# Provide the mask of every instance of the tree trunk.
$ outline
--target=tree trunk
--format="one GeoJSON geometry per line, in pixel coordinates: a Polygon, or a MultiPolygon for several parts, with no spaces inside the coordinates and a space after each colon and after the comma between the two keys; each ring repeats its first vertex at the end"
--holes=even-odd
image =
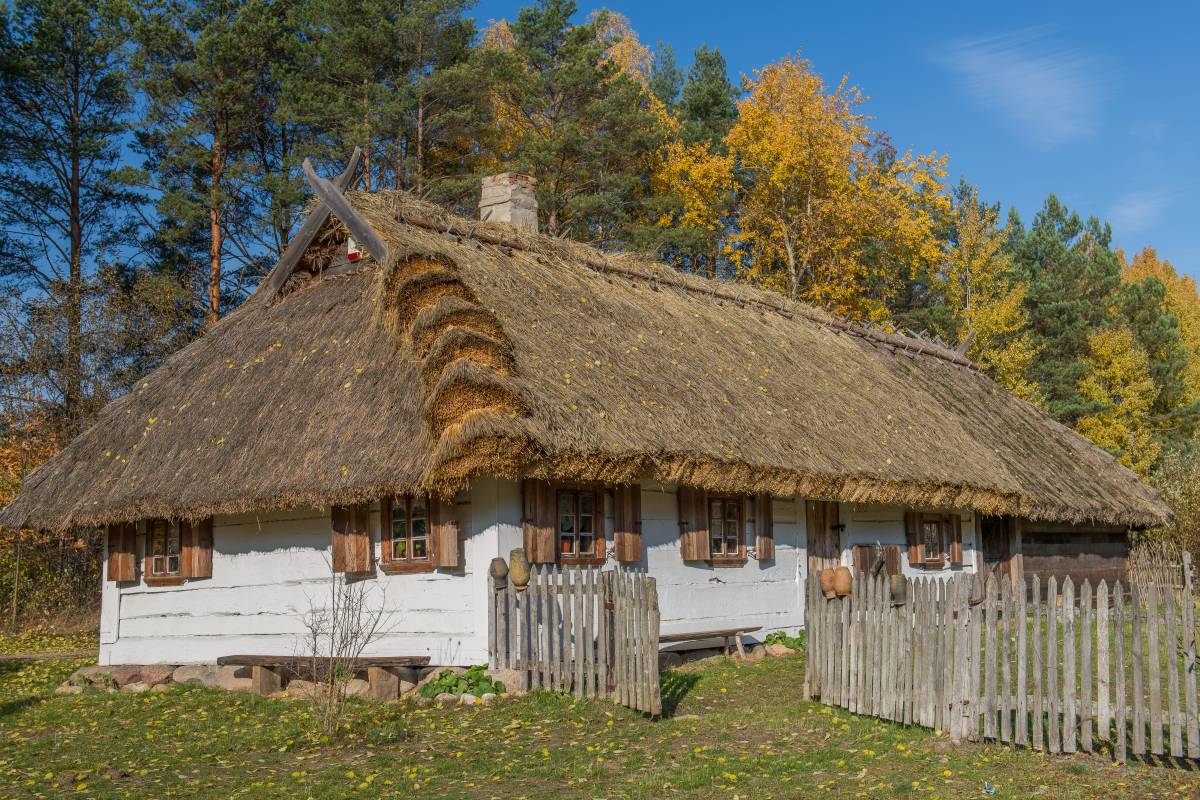
{"type": "Polygon", "coordinates": [[[418,86],[417,109],[415,169],[416,173],[414,186],[416,192],[419,196],[423,190],[424,162],[424,134],[425,102],[423,32],[419,32],[417,41],[418,57],[416,81],[418,86]]]}
{"type": "Polygon", "coordinates": [[[220,126],[214,126],[211,165],[211,179],[209,209],[210,237],[210,260],[208,282],[208,293],[205,326],[210,327],[219,320],[220,312],[223,240],[220,219],[220,192],[225,163],[224,143],[221,136],[220,126]]]}
{"type": "Polygon", "coordinates": [[[83,283],[82,270],[81,171],[82,146],[80,129],[81,111],[80,83],[76,75],[72,87],[72,105],[70,125],[70,172],[68,189],[69,219],[69,275],[66,312],[67,336],[64,372],[64,402],[67,424],[70,433],[76,432],[81,424],[83,395],[82,324],[83,283]]]}
{"type": "Polygon", "coordinates": [[[364,168],[363,172],[364,180],[364,187],[366,191],[371,191],[371,139],[369,117],[369,82],[364,78],[363,85],[363,117],[362,121],[363,127],[363,158],[364,168]]]}

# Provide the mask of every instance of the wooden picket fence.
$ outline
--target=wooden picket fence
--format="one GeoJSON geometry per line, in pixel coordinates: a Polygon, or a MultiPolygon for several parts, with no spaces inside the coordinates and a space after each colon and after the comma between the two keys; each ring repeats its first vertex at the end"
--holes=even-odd
{"type": "Polygon", "coordinates": [[[851,596],[826,600],[813,580],[807,593],[808,662],[805,689],[809,696],[856,713],[946,731],[953,741],[992,740],[1054,753],[1108,750],[1116,760],[1153,754],[1200,760],[1200,719],[1197,708],[1195,614],[1192,565],[1185,557],[1182,589],[1082,583],[1050,578],[1044,586],[1038,578],[1017,583],[1015,592],[1007,579],[961,575],[948,580],[909,579],[904,603],[893,602],[888,576],[855,575],[851,596]]]}
{"type": "Polygon", "coordinates": [[[520,592],[510,582],[499,589],[489,577],[489,659],[491,668],[516,670],[523,673],[526,688],[570,692],[580,698],[605,698],[653,716],[661,715],[658,649],[660,615],[655,580],[645,574],[616,570],[542,565],[533,567],[528,587],[520,592]]]}

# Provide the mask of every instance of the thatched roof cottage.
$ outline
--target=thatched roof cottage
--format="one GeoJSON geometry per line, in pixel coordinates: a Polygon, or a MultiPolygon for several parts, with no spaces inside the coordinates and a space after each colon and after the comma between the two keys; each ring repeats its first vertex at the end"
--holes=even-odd
{"type": "Polygon", "coordinates": [[[210,661],[230,652],[292,652],[307,598],[333,568],[381,582],[401,621],[376,647],[380,652],[428,654],[437,663],[473,663],[486,657],[486,570],[491,559],[523,544],[533,562],[624,564],[657,576],[664,631],[760,624],[765,631],[801,626],[805,580],[813,568],[873,558],[872,545],[886,547],[889,569],[928,575],[985,569],[1099,573],[1121,568],[1127,529],[1160,525],[1170,513],[1154,492],[1099,448],[999,387],[958,353],[922,340],[860,328],[773,293],[686,276],[655,263],[537,234],[529,180],[509,173],[485,184],[482,222],[458,218],[401,192],[344,192],[352,168],[333,182],[309,176],[322,197],[278,266],[254,297],[103,410],[94,424],[36,472],[2,515],[4,525],[57,529],[108,526],[101,663],[210,661]]]}

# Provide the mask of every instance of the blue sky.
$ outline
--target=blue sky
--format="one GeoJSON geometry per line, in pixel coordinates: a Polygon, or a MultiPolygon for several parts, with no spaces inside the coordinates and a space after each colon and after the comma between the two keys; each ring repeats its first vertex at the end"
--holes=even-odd
{"type": "MultiPolygon", "coordinates": [[[[1017,208],[1027,223],[1051,191],[1084,216],[1094,215],[1112,223],[1115,242],[1131,252],[1150,244],[1179,268],[1200,279],[1200,239],[1194,194],[1200,190],[1200,50],[1194,42],[1200,22],[1200,4],[1079,2],[999,3],[890,2],[824,3],[731,3],[706,0],[590,3],[580,0],[580,18],[602,6],[629,16],[643,43],[668,42],[685,68],[698,44],[718,47],[729,61],[731,79],[799,50],[831,84],[845,74],[871,98],[865,108],[901,149],[949,153],[951,174],[980,185],[986,199],[1017,208]]],[[[472,13],[480,22],[513,16],[526,2],[482,0],[472,13]]]]}

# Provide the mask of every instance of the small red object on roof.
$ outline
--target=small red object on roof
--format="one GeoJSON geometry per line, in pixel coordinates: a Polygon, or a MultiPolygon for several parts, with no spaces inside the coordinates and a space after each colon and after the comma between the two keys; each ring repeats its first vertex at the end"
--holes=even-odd
{"type": "Polygon", "coordinates": [[[348,237],[347,244],[347,257],[348,261],[353,262],[360,260],[363,254],[363,250],[355,241],[353,237],[348,237]]]}

